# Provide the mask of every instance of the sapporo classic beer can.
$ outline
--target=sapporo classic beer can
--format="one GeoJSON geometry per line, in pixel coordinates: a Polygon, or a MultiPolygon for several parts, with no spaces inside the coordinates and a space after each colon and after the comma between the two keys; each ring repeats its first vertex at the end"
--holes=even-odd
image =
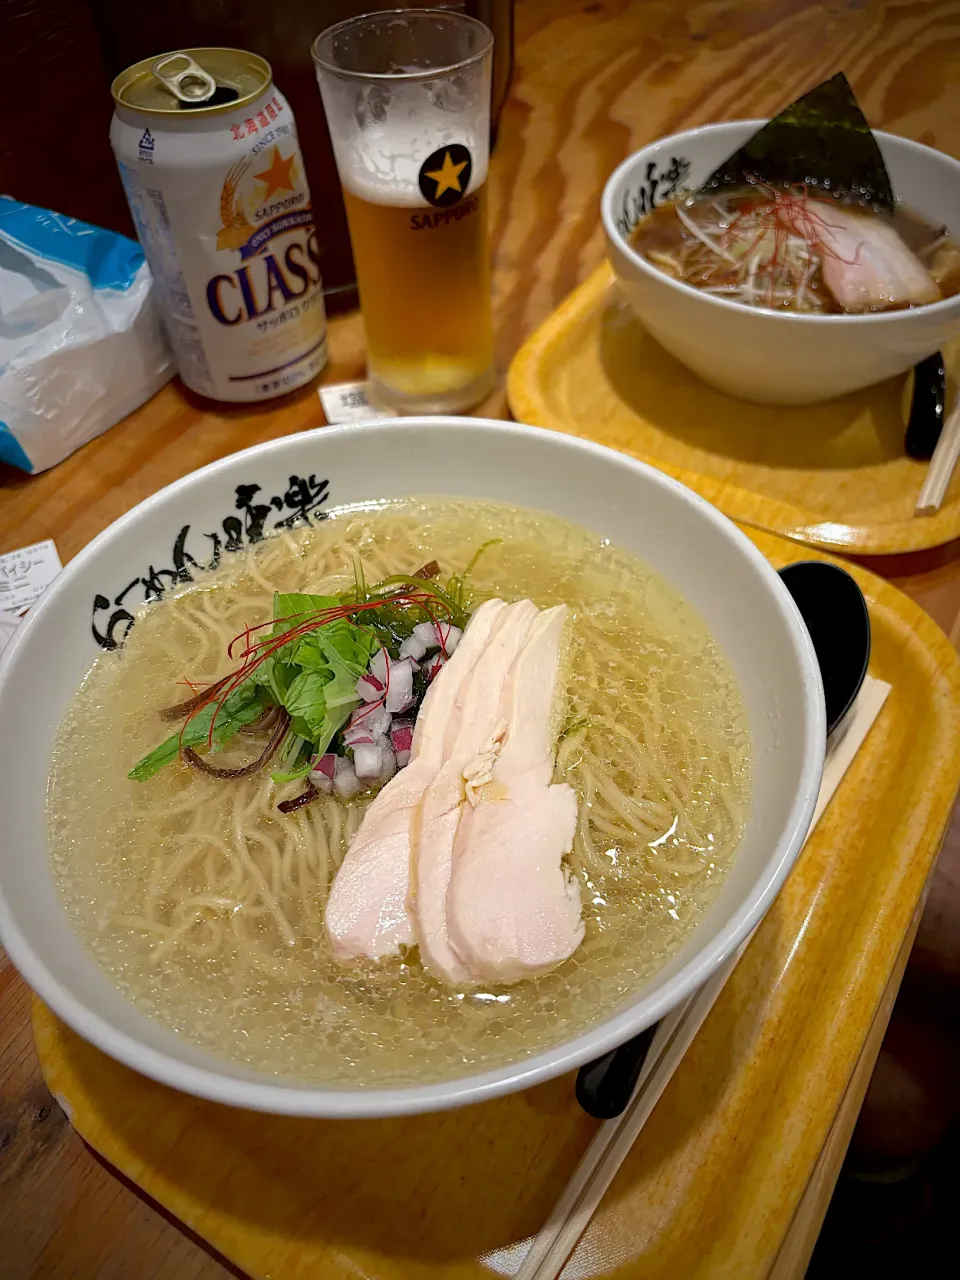
{"type": "Polygon", "coordinates": [[[255,401],[281,395],[311,380],[326,364],[326,325],[316,228],[292,111],[273,83],[270,65],[256,54],[225,48],[201,48],[145,59],[118,75],[111,87],[116,106],[110,137],[133,218],[154,279],[166,327],[182,379],[195,392],[224,401],[255,401]]]}

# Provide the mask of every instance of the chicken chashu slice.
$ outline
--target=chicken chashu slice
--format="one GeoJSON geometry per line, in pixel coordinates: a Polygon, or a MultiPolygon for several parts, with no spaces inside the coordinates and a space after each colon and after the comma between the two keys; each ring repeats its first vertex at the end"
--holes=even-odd
{"type": "Polygon", "coordinates": [[[482,654],[458,689],[447,733],[443,764],[424,792],[414,835],[410,904],[423,966],[448,985],[471,983],[475,978],[450,945],[447,928],[447,893],[451,877],[455,843],[464,806],[464,771],[489,745],[499,729],[501,699],[512,667],[539,612],[531,600],[521,600],[504,608],[498,616],[482,654]]]}
{"type": "Polygon", "coordinates": [[[584,937],[579,883],[561,861],[571,849],[577,821],[577,798],[570,785],[552,783],[554,760],[551,726],[567,607],[563,604],[538,614],[503,686],[496,716],[497,728],[486,746],[462,772],[466,801],[456,836],[446,903],[449,944],[474,979],[507,984],[551,969],[574,953],[584,937]]]}
{"type": "Polygon", "coordinates": [[[784,215],[797,234],[814,244],[818,250],[823,283],[845,313],[859,313],[893,307],[917,306],[938,301],[942,297],[940,289],[928,270],[895,228],[875,215],[844,207],[835,201],[804,198],[787,202],[784,215]]]}
{"type": "Polygon", "coordinates": [[[474,613],[455,651],[434,679],[425,695],[414,729],[410,761],[381,790],[367,810],[335,878],[325,912],[325,923],[334,956],[341,961],[366,957],[377,960],[417,941],[409,905],[413,830],[424,791],[435,778],[443,762],[445,741],[458,693],[487,646],[491,633],[506,605],[496,598],[482,603],[474,613]]]}

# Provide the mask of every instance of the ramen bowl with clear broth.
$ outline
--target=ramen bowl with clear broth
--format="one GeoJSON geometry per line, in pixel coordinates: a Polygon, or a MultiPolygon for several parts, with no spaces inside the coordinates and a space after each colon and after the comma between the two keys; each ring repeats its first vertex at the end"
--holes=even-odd
{"type": "MultiPolygon", "coordinates": [[[[302,433],[231,456],[179,481],[126,514],[70,562],[6,651],[0,673],[0,717],[7,728],[0,791],[6,834],[0,850],[0,937],[27,982],[72,1028],[113,1057],[163,1083],[224,1103],[287,1114],[352,1117],[429,1111],[489,1098],[572,1070],[652,1024],[705,980],[755,927],[786,877],[810,823],[822,770],[825,730],[821,681],[808,635],[780,578],[736,527],[692,492],[643,464],[584,441],[518,425],[457,418],[409,419],[302,433]],[[538,705],[552,760],[514,815],[521,824],[530,804],[546,804],[559,826],[550,866],[523,861],[549,823],[492,872],[484,841],[461,847],[463,829],[512,795],[503,762],[518,759],[512,710],[480,748],[488,770],[465,768],[452,802],[462,812],[446,899],[451,944],[468,971],[446,968],[428,914],[430,884],[421,877],[391,922],[381,910],[369,937],[353,927],[383,886],[380,863],[346,874],[361,856],[374,811],[424,772],[429,733],[457,670],[485,671],[478,697],[458,702],[460,731],[483,713],[508,630],[481,644],[479,628],[522,616],[564,625],[547,699],[545,649],[521,681],[524,640],[509,678],[530,729],[538,705]],[[464,951],[483,903],[495,928],[546,900],[558,925],[551,937],[494,937],[500,951],[464,951]],[[209,754],[217,692],[243,732],[209,754]],[[388,678],[386,700],[353,692],[376,681],[378,657],[388,678]],[[408,910],[416,936],[378,945],[408,910]],[[375,743],[356,728],[365,706],[380,718],[375,743]],[[503,890],[519,861],[531,873],[520,894],[503,890]],[[251,679],[235,693],[219,683],[231,670],[251,679]],[[252,766],[277,740],[284,743],[259,773],[252,766]],[[484,873],[457,899],[468,866],[484,873]]],[[[401,863],[412,884],[428,864],[421,818],[417,858],[401,863]]]]}
{"type": "MultiPolygon", "coordinates": [[[[653,337],[674,356],[711,385],[740,398],[768,404],[809,404],[831,399],[903,373],[960,334],[960,294],[908,309],[859,314],[812,314],[747,306],[673,278],[641,254],[632,239],[639,222],[661,203],[684,190],[694,191],[765,122],[754,120],[709,125],[662,138],[629,156],[610,176],[603,192],[601,212],[610,261],[630,306],[653,337]]],[[[934,227],[944,227],[955,241],[960,235],[960,162],[939,151],[895,135],[874,131],[895,193],[906,210],[934,227]]]]}

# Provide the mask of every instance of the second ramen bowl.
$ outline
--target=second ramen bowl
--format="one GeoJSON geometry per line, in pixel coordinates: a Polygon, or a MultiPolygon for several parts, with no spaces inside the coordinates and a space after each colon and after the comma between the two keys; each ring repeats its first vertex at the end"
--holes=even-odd
{"type": "MultiPolygon", "coordinates": [[[[792,405],[820,402],[866,387],[904,372],[960,335],[960,295],[913,309],[861,315],[810,315],[754,308],[699,291],[660,272],[633,247],[630,236],[640,217],[678,187],[694,190],[765,122],[754,120],[709,125],[664,137],[629,156],[610,176],[603,193],[601,210],[610,261],[630,306],[653,337],[676,358],[711,385],[734,396],[761,403],[792,405]]],[[[898,199],[928,222],[960,238],[960,162],[939,151],[895,135],[874,131],[898,199]]]]}

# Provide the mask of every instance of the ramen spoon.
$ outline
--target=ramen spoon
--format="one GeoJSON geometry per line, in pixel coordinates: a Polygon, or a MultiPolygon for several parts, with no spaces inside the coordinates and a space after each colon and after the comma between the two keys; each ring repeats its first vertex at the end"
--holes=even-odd
{"type": "MultiPolygon", "coordinates": [[[[787,565],[778,574],[796,604],[810,635],[820,669],[826,710],[827,750],[837,741],[847,726],[867,672],[871,646],[870,620],[865,598],[853,577],[838,565],[822,561],[805,561],[787,565]]],[[[575,1091],[577,1101],[586,1113],[603,1121],[620,1115],[629,1102],[660,1023],[656,1023],[578,1070],[575,1091]]]]}

